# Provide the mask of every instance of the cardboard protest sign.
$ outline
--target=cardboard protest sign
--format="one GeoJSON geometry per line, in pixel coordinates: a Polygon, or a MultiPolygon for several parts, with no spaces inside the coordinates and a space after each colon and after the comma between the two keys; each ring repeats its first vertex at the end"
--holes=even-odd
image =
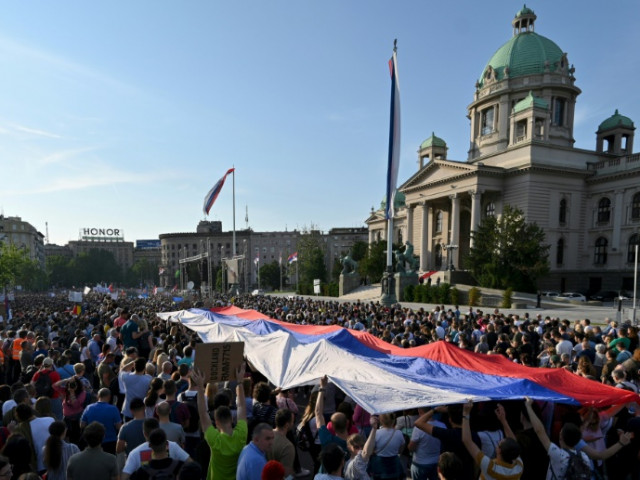
{"type": "Polygon", "coordinates": [[[244,350],[244,342],[226,342],[222,343],[205,343],[196,345],[196,350],[194,364],[203,374],[206,382],[210,382],[231,381],[235,380],[235,374],[236,370],[244,360],[243,356],[244,350]]]}

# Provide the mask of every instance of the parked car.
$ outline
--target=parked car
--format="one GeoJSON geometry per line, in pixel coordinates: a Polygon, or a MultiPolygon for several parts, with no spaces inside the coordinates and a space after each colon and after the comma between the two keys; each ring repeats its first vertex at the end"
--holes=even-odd
{"type": "Polygon", "coordinates": [[[251,292],[252,297],[253,296],[261,296],[265,294],[265,291],[262,289],[256,289],[251,292]]]}
{"type": "Polygon", "coordinates": [[[575,292],[565,292],[554,298],[556,298],[562,300],[573,300],[582,302],[586,302],[586,297],[582,294],[575,292]]]}
{"type": "Polygon", "coordinates": [[[547,297],[551,298],[560,296],[560,292],[554,291],[544,291],[540,293],[542,297],[547,297]]]}
{"type": "Polygon", "coordinates": [[[613,301],[619,298],[621,298],[624,300],[629,298],[627,293],[624,291],[600,291],[590,297],[591,300],[604,301],[613,301]]]}

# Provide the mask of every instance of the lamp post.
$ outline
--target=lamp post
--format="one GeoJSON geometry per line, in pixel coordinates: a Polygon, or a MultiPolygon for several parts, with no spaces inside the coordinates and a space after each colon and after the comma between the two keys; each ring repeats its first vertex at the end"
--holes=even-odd
{"type": "Polygon", "coordinates": [[[637,296],[637,286],[638,264],[638,250],[640,239],[636,236],[635,250],[634,267],[634,282],[633,305],[633,312],[632,317],[633,325],[636,325],[637,296]]]}
{"type": "Polygon", "coordinates": [[[458,248],[458,245],[450,244],[442,244],[442,248],[447,251],[447,262],[448,264],[445,270],[454,271],[455,269],[453,262],[453,260],[452,251],[458,248]]]}
{"type": "Polygon", "coordinates": [[[221,293],[225,294],[225,264],[224,259],[225,261],[224,254],[224,246],[221,246],[221,293]]]}

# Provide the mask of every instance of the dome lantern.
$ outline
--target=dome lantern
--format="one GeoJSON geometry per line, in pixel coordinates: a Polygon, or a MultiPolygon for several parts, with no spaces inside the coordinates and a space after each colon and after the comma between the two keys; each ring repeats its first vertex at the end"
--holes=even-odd
{"type": "Polygon", "coordinates": [[[512,22],[514,36],[515,36],[521,33],[532,32],[534,31],[534,23],[537,17],[534,12],[534,11],[529,8],[525,4],[521,10],[517,12],[512,22]]]}

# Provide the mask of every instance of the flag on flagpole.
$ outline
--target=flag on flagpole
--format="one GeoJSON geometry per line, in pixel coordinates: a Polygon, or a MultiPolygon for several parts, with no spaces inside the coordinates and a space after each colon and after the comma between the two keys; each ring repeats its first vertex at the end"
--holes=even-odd
{"type": "Polygon", "coordinates": [[[282,263],[282,250],[280,250],[279,257],[279,264],[281,267],[282,263]]]}
{"type": "Polygon", "coordinates": [[[79,315],[82,313],[82,309],[80,305],[79,304],[75,304],[73,309],[72,312],[73,315],[79,315]]]}
{"type": "Polygon", "coordinates": [[[156,286],[154,286],[153,291],[153,295],[157,295],[158,289],[158,287],[156,286]]]}
{"type": "Polygon", "coordinates": [[[165,271],[165,269],[161,267],[159,269],[159,275],[163,275],[165,271]]]}
{"type": "Polygon", "coordinates": [[[386,194],[386,200],[385,217],[387,220],[394,217],[394,200],[396,189],[400,155],[400,96],[398,78],[398,74],[396,50],[396,43],[394,40],[394,49],[392,57],[389,61],[389,65],[391,77],[391,96],[388,162],[386,194]]]}
{"type": "Polygon", "coordinates": [[[109,292],[113,293],[114,291],[113,283],[112,285],[111,283],[108,287],[109,292]]]}
{"type": "Polygon", "coordinates": [[[259,264],[259,254],[257,254],[255,260],[254,258],[254,263],[255,265],[259,264]]]}
{"type": "Polygon", "coordinates": [[[203,211],[207,216],[212,206],[216,200],[223,186],[227,176],[231,173],[234,172],[235,168],[230,168],[225,174],[210,190],[205,197],[204,202],[203,211]]]}
{"type": "Polygon", "coordinates": [[[297,258],[298,254],[299,253],[295,252],[290,255],[289,255],[288,259],[288,263],[290,264],[297,261],[299,259],[297,258]]]}

